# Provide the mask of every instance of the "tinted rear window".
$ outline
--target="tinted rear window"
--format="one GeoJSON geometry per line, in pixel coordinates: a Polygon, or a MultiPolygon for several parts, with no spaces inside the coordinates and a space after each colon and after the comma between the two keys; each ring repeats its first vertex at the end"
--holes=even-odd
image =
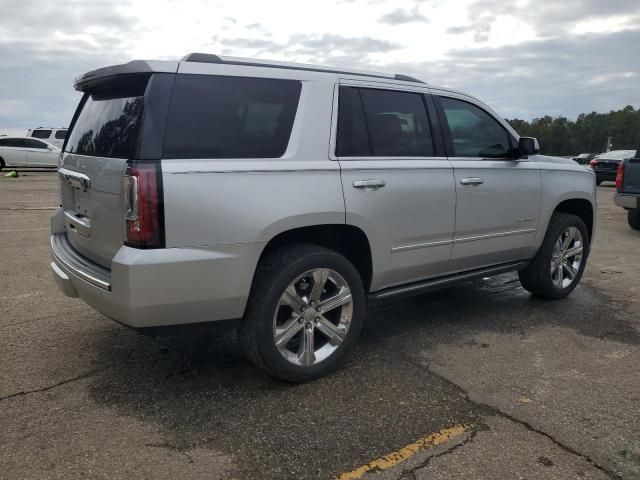
{"type": "Polygon", "coordinates": [[[55,139],[65,139],[66,137],[67,131],[65,130],[59,130],[55,132],[55,139]]]}
{"type": "Polygon", "coordinates": [[[389,156],[408,157],[433,156],[434,152],[427,114],[422,95],[417,93],[371,89],[361,89],[361,96],[363,101],[369,133],[371,148],[373,156],[389,156]]]}
{"type": "Polygon", "coordinates": [[[38,140],[30,139],[24,139],[25,148],[26,148],[47,149],[48,145],[45,143],[38,140]]]}
{"type": "Polygon", "coordinates": [[[169,158],[274,158],[281,157],[287,148],[301,91],[301,82],[292,80],[199,75],[178,75],[175,82],[165,138],[164,157],[169,158]]]}
{"type": "Polygon", "coordinates": [[[398,157],[422,157],[435,155],[427,113],[422,95],[418,93],[351,87],[340,87],[339,94],[338,123],[336,155],[340,157],[367,156],[398,157]]]}
{"type": "Polygon", "coordinates": [[[143,110],[143,99],[148,77],[135,77],[86,93],[81,102],[81,109],[71,130],[65,147],[65,151],[84,155],[118,158],[132,158],[135,154],[143,110]]]}
{"type": "Polygon", "coordinates": [[[48,139],[51,135],[52,131],[50,130],[34,130],[31,135],[31,136],[35,138],[48,139]]]}
{"type": "Polygon", "coordinates": [[[338,125],[337,138],[336,155],[340,157],[355,156],[369,156],[371,155],[368,135],[364,111],[358,88],[342,86],[339,89],[338,125]]]}

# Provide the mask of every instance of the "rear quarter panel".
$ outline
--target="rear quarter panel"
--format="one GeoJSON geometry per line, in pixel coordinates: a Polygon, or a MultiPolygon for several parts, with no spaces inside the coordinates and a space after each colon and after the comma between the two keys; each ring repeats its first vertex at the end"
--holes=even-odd
{"type": "MultiPolygon", "coordinates": [[[[166,159],[162,161],[165,213],[166,247],[265,243],[281,232],[291,229],[311,225],[345,223],[345,210],[338,163],[329,159],[328,155],[334,80],[330,77],[297,72],[303,84],[298,110],[287,150],[281,159],[166,159]]],[[[241,67],[223,71],[241,76],[250,73],[241,67]]],[[[264,77],[274,75],[274,69],[262,69],[264,77]]],[[[213,69],[221,66],[210,66],[208,73],[224,73],[213,69]]],[[[281,75],[291,75],[287,72],[277,72],[281,75]]],[[[256,68],[249,72],[255,76],[256,68]]],[[[204,73],[199,70],[192,73],[204,73]]]]}

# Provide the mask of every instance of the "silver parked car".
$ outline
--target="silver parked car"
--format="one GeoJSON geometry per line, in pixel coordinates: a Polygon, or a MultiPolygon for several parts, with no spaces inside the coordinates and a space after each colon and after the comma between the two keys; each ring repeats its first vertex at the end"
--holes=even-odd
{"type": "Polygon", "coordinates": [[[61,150],[57,147],[44,141],[33,138],[25,137],[12,137],[4,136],[0,138],[0,170],[6,167],[56,167],[59,155],[61,150]]]}
{"type": "Polygon", "coordinates": [[[519,136],[501,117],[472,96],[420,82],[412,77],[196,54],[190,54],[180,61],[137,61],[93,71],[77,78],[75,88],[85,93],[73,118],[59,170],[62,206],[52,217],[53,275],[66,296],[78,297],[113,319],[136,329],[238,318],[240,335],[248,355],[271,375],[291,381],[308,381],[339,367],[356,341],[363,324],[367,300],[414,294],[482,276],[518,270],[523,287],[539,296],[554,299],[565,297],[576,287],[584,269],[594,233],[595,173],[571,160],[538,155],[537,140],[519,136]]]}

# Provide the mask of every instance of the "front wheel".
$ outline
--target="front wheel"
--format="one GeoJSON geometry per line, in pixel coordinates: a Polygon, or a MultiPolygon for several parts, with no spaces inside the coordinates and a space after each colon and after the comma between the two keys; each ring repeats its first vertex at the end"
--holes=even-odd
{"type": "Polygon", "coordinates": [[[570,294],[579,282],[585,268],[588,253],[589,241],[587,229],[582,219],[575,215],[566,213],[556,212],[551,217],[544,240],[538,252],[529,266],[519,272],[519,277],[523,287],[534,294],[544,298],[553,299],[563,298],[570,294]]]}
{"type": "Polygon", "coordinates": [[[276,378],[293,382],[304,382],[318,378],[340,367],[359,337],[365,313],[365,293],[361,278],[357,270],[346,258],[334,251],[316,245],[295,245],[277,250],[267,255],[258,266],[240,334],[247,355],[261,368],[276,378]]]}
{"type": "Polygon", "coordinates": [[[630,209],[632,210],[628,210],[628,223],[630,227],[636,230],[640,230],[640,210],[636,209],[630,209]]]}

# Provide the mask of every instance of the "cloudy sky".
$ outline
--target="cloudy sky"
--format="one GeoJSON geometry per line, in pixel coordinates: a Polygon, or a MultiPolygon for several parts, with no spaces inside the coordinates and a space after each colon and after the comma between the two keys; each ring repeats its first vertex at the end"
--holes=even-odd
{"type": "Polygon", "coordinates": [[[640,108],[640,0],[272,0],[264,1],[230,0],[97,0],[53,2],[49,0],[0,0],[0,130],[42,126],[67,126],[79,97],[72,87],[73,78],[90,69],[134,59],[177,59],[192,51],[351,67],[410,74],[436,85],[446,85],[467,91],[487,101],[504,116],[529,119],[546,114],[574,117],[581,112],[615,110],[629,104],[640,108]]]}

